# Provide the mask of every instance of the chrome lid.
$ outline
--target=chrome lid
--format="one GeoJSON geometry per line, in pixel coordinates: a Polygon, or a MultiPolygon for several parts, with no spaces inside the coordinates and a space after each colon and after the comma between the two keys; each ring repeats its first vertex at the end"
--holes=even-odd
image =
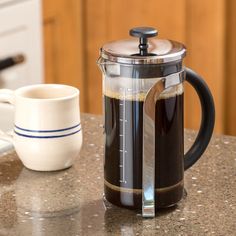
{"type": "Polygon", "coordinates": [[[148,27],[138,27],[130,30],[130,35],[135,37],[139,37],[139,39],[131,39],[133,38],[123,40],[115,41],[105,44],[101,49],[100,53],[101,57],[110,61],[119,63],[130,64],[159,64],[172,62],[181,60],[186,54],[186,49],[184,45],[178,42],[170,40],[162,39],[155,39],[153,38],[148,40],[149,37],[157,36],[157,32],[154,28],[148,27]]]}

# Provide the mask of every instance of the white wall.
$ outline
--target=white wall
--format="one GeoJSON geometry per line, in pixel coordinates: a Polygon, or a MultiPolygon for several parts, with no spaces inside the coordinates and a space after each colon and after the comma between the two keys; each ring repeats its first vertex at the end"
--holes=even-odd
{"type": "Polygon", "coordinates": [[[26,59],[24,63],[5,70],[0,73],[0,88],[9,88],[14,89],[28,84],[43,83],[43,61],[42,38],[42,23],[41,4],[41,0],[0,0],[0,59],[19,53],[23,53],[26,59]]]}

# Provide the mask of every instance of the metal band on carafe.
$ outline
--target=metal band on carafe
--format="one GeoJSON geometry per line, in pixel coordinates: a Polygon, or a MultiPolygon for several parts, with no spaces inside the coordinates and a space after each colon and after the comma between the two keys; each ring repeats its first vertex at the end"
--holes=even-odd
{"type": "Polygon", "coordinates": [[[143,109],[143,153],[142,186],[143,191],[142,192],[142,217],[155,217],[155,112],[155,108],[156,102],[160,96],[165,90],[182,83],[184,79],[185,74],[184,70],[181,71],[164,77],[152,86],[147,93],[145,97],[143,109]]]}

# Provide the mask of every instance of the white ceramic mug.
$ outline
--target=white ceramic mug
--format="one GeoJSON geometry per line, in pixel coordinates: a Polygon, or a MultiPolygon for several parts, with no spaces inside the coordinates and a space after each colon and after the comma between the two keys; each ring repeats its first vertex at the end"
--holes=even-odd
{"type": "Polygon", "coordinates": [[[38,85],[32,85],[20,88],[15,91],[13,91],[6,89],[0,89],[0,102],[9,102],[15,106],[15,124],[13,137],[10,136],[1,132],[0,138],[13,142],[16,151],[23,164],[29,169],[41,171],[49,171],[58,170],[70,167],[77,157],[82,145],[82,133],[80,121],[79,96],[79,89],[67,85],[53,84],[40,84],[38,85]]]}

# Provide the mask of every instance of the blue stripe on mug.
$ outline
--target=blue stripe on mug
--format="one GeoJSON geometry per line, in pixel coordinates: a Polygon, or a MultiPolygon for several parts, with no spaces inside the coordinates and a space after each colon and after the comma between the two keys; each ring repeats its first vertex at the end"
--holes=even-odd
{"type": "Polygon", "coordinates": [[[38,136],[30,135],[22,134],[14,130],[15,134],[17,134],[17,135],[29,138],[36,138],[45,139],[56,138],[60,138],[73,135],[81,131],[81,129],[80,129],[76,131],[68,134],[60,135],[43,136],[38,136]]]}
{"type": "Polygon", "coordinates": [[[58,132],[67,131],[75,128],[80,126],[82,124],[80,123],[76,125],[68,128],[59,129],[55,130],[34,130],[22,128],[16,125],[15,124],[15,128],[19,129],[19,130],[28,132],[37,133],[43,133],[58,132]]]}

